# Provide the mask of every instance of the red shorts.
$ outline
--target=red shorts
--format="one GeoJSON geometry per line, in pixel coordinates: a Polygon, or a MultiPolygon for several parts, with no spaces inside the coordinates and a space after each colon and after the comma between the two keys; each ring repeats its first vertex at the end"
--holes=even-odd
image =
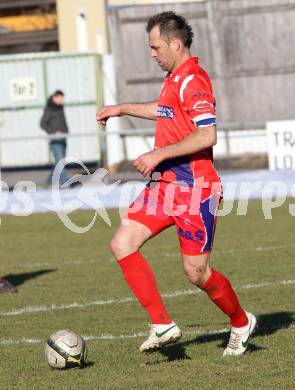
{"type": "Polygon", "coordinates": [[[177,230],[182,254],[197,255],[208,253],[212,250],[215,229],[217,218],[217,213],[221,197],[221,193],[205,188],[181,186],[161,181],[159,182],[153,182],[144,189],[130,206],[125,217],[129,219],[134,220],[148,227],[154,236],[171,225],[175,225],[177,230]]]}

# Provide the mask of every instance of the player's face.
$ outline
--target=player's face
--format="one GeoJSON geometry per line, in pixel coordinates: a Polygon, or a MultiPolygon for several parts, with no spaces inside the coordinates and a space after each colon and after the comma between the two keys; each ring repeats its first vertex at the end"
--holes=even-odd
{"type": "Polygon", "coordinates": [[[171,48],[168,42],[161,38],[160,33],[159,27],[155,26],[149,33],[149,46],[151,50],[151,57],[156,60],[156,61],[162,69],[164,71],[172,71],[175,63],[175,53],[171,48]]]}

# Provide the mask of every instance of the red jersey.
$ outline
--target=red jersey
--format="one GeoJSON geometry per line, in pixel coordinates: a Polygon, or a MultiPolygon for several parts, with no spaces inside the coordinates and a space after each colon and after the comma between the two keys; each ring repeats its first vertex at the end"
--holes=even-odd
{"type": "MultiPolygon", "coordinates": [[[[157,117],[155,135],[155,148],[160,148],[178,142],[189,135],[200,127],[205,127],[215,125],[215,99],[213,95],[212,85],[206,72],[199,66],[197,57],[191,57],[172,73],[168,73],[161,90],[158,102],[157,117]]],[[[213,165],[213,156],[212,147],[208,149],[186,156],[169,159],[162,162],[155,169],[156,172],[161,172],[161,181],[172,182],[176,182],[181,185],[196,186],[206,188],[214,188],[218,191],[221,187],[219,177],[213,165]]]]}

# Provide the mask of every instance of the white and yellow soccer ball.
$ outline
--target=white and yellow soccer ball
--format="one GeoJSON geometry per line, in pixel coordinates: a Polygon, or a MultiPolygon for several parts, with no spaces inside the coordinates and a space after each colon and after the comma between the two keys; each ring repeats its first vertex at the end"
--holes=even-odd
{"type": "Polygon", "coordinates": [[[80,367],[84,366],[86,362],[87,352],[87,346],[85,340],[81,336],[74,332],[69,330],[59,330],[48,338],[45,349],[45,357],[47,362],[50,367],[58,369],[71,368],[80,366],[80,367]]]}

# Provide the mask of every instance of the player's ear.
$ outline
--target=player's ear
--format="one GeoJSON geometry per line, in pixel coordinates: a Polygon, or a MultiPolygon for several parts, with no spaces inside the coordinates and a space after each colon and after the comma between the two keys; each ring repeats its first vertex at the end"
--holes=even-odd
{"type": "Polygon", "coordinates": [[[179,52],[181,48],[181,42],[178,38],[174,37],[176,38],[172,38],[170,42],[170,47],[174,49],[173,50],[176,52],[179,52]]]}

